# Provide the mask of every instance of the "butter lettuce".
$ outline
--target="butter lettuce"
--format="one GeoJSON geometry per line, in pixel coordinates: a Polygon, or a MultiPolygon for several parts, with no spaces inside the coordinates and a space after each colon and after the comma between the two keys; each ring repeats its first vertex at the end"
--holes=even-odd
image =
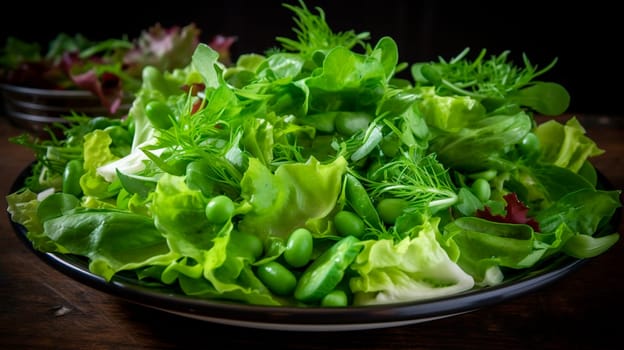
{"type": "Polygon", "coordinates": [[[474,287],[474,278],[462,270],[450,257],[438,241],[438,228],[439,218],[426,219],[423,224],[413,228],[411,235],[397,242],[392,239],[369,240],[362,243],[364,247],[351,267],[357,274],[349,280],[349,285],[354,294],[354,305],[384,304],[417,300],[423,300],[460,293],[474,287]]]}
{"type": "Polygon", "coordinates": [[[604,150],[600,149],[595,142],[585,135],[585,130],[574,116],[563,125],[555,120],[550,120],[541,124],[536,128],[535,133],[538,136],[542,149],[540,160],[544,162],[556,165],[565,168],[577,173],[585,163],[588,158],[603,154],[604,150]]]}
{"type": "Polygon", "coordinates": [[[319,234],[323,233],[329,223],[328,216],[334,209],[341,190],[342,178],[347,169],[347,163],[344,158],[340,157],[330,163],[324,165],[314,158],[310,158],[307,162],[281,165],[276,169],[274,174],[254,158],[250,159],[249,166],[241,182],[242,196],[251,208],[239,223],[239,228],[243,231],[259,235],[263,237],[272,236],[287,238],[288,234],[298,227],[306,227],[319,234]]]}

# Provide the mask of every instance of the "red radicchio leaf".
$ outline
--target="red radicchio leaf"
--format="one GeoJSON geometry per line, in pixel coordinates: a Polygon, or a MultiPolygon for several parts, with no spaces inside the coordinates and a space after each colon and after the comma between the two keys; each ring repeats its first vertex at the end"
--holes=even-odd
{"type": "MultiPolygon", "coordinates": [[[[74,74],[75,68],[84,65],[85,61],[80,58],[76,52],[68,52],[63,54],[61,64],[67,75],[74,83],[78,87],[89,91],[99,98],[101,105],[108,110],[110,114],[115,114],[121,105],[124,93],[121,79],[115,74],[105,72],[98,76],[94,68],[79,74],[74,74]]],[[[92,58],[91,61],[98,62],[100,58],[92,58]]]]}
{"type": "Polygon", "coordinates": [[[176,68],[180,68],[189,64],[193,53],[199,42],[200,29],[193,23],[183,27],[177,26],[165,28],[158,22],[147,30],[142,32],[140,37],[136,41],[135,48],[126,53],[124,60],[124,64],[131,67],[136,66],[142,67],[148,65],[154,66],[159,69],[168,71],[176,68]]]}
{"type": "Polygon", "coordinates": [[[91,92],[99,98],[102,105],[103,106],[108,109],[111,114],[115,114],[121,104],[123,97],[123,91],[121,81],[115,74],[109,73],[104,73],[98,78],[95,70],[92,69],[84,73],[77,75],[69,75],[75,84],[80,87],[91,92]]]}
{"type": "Polygon", "coordinates": [[[231,46],[239,39],[235,36],[230,36],[216,35],[210,43],[209,46],[213,49],[219,53],[219,60],[223,63],[227,65],[231,64],[231,46]]]}
{"type": "Polygon", "coordinates": [[[476,216],[487,220],[504,223],[521,224],[526,224],[532,227],[535,232],[540,232],[539,223],[535,220],[527,216],[528,210],[529,210],[517,197],[516,193],[509,193],[503,197],[507,203],[506,210],[506,216],[496,215],[492,214],[489,207],[486,206],[484,210],[477,210],[476,216]]]}

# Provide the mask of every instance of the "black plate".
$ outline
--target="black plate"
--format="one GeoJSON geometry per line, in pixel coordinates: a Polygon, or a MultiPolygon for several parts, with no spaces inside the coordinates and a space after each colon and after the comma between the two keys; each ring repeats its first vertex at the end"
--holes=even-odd
{"type": "MultiPolygon", "coordinates": [[[[88,262],[84,257],[53,253],[43,253],[34,249],[27,237],[25,228],[11,220],[15,232],[37,256],[57,270],[78,281],[93,288],[137,304],[192,318],[224,324],[255,328],[300,331],[334,331],[383,328],[419,323],[469,312],[488,306],[500,303],[543,287],[564,277],[582,266],[586,261],[564,256],[551,259],[536,267],[506,278],[504,282],[496,286],[476,289],[453,295],[424,301],[342,308],[257,306],[232,302],[202,299],[176,293],[170,290],[161,290],[148,286],[129,275],[117,274],[108,282],[88,270],[88,262]]],[[[22,171],[12,186],[11,192],[15,192],[23,186],[25,178],[30,175],[31,167],[22,171]]],[[[612,222],[619,223],[621,213],[619,209],[612,222]]]]}

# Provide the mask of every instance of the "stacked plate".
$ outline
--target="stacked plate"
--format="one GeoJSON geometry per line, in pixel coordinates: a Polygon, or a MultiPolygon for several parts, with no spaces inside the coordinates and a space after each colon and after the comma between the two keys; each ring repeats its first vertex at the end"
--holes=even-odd
{"type": "Polygon", "coordinates": [[[110,113],[101,103],[98,97],[86,90],[53,90],[25,87],[13,85],[0,84],[0,92],[2,96],[5,114],[18,126],[34,132],[41,133],[45,132],[45,127],[58,123],[66,123],[62,116],[70,116],[75,114],[93,116],[121,117],[127,114],[132,102],[131,95],[124,99],[115,113],[110,113]]]}

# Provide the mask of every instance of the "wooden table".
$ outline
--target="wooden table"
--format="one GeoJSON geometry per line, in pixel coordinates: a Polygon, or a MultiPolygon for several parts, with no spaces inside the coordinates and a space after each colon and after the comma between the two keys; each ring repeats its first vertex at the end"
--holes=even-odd
{"type": "MultiPolygon", "coordinates": [[[[621,321],[624,310],[624,240],[620,240],[610,251],[589,261],[577,271],[550,285],[511,300],[462,315],[407,326],[359,331],[329,332],[324,333],[265,330],[222,325],[178,316],[137,305],[79,283],[59,272],[34,255],[15,234],[5,213],[0,219],[0,349],[147,349],[208,348],[225,345],[230,349],[237,348],[255,349],[262,346],[270,349],[285,348],[318,349],[480,349],[614,349],[623,343],[621,321]]],[[[594,165],[619,189],[624,189],[624,119],[598,116],[578,116],[589,134],[606,153],[594,159],[594,165]]],[[[31,151],[8,142],[8,138],[24,132],[9,123],[6,118],[0,116],[1,204],[6,209],[5,197],[18,173],[34,159],[31,151]]],[[[619,232],[624,232],[620,223],[619,232]]]]}

